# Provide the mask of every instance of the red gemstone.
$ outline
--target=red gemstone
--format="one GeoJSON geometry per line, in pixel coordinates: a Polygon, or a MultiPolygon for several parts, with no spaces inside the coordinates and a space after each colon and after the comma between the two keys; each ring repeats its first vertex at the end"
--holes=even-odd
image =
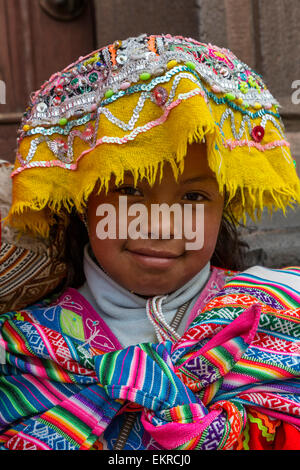
{"type": "Polygon", "coordinates": [[[55,92],[59,95],[61,95],[63,92],[63,87],[62,85],[58,85],[57,87],[56,85],[55,92]]]}
{"type": "Polygon", "coordinates": [[[53,99],[53,104],[57,106],[58,105],[61,103],[61,98],[59,96],[55,96],[53,99]]]}
{"type": "Polygon", "coordinates": [[[62,148],[65,152],[66,151],[68,150],[68,146],[67,142],[66,142],[62,139],[57,139],[56,138],[55,143],[56,141],[59,146],[61,150],[62,148]]]}
{"type": "Polygon", "coordinates": [[[252,133],[251,134],[253,139],[257,142],[261,142],[262,138],[263,139],[265,132],[263,127],[259,125],[257,126],[256,126],[252,129],[252,133]]]}
{"type": "Polygon", "coordinates": [[[167,91],[164,87],[158,86],[153,90],[153,95],[156,102],[158,106],[161,106],[165,104],[167,100],[168,96],[168,92],[167,91]]]}

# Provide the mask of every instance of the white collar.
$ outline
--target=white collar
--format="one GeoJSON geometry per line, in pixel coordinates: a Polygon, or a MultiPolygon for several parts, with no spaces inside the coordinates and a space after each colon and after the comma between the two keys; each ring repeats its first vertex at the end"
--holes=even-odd
{"type": "MultiPolygon", "coordinates": [[[[86,282],[78,291],[87,298],[87,299],[108,325],[123,345],[133,344],[144,341],[156,341],[153,328],[148,319],[146,313],[146,307],[147,299],[135,294],[124,288],[117,283],[101,269],[99,265],[93,260],[89,252],[89,244],[84,247],[84,271],[86,278],[86,282]]],[[[206,266],[184,285],[167,296],[162,305],[164,315],[167,322],[171,321],[178,308],[182,306],[184,303],[197,297],[208,280],[210,273],[210,263],[208,262],[206,266]]],[[[184,320],[188,312],[187,312],[181,324],[184,329],[184,320]]]]}

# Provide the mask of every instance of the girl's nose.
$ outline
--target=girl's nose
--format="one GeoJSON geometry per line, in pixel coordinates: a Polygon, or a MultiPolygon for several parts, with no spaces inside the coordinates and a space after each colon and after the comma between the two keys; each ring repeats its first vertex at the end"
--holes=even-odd
{"type": "Polygon", "coordinates": [[[178,204],[170,205],[166,203],[160,204],[151,204],[148,208],[148,236],[154,239],[165,239],[182,238],[182,219],[181,206],[178,204]]]}

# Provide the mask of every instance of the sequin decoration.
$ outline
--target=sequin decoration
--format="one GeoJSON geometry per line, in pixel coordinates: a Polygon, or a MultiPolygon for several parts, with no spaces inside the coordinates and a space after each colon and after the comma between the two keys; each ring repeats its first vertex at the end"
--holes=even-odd
{"type": "MultiPolygon", "coordinates": [[[[231,119],[231,126],[235,139],[242,138],[246,125],[254,141],[258,143],[262,140],[266,119],[280,116],[270,109],[278,104],[262,82],[261,77],[242,62],[229,50],[180,36],[163,35],[149,36],[143,34],[122,41],[118,40],[112,44],[93,52],[88,57],[81,57],[74,63],[54,75],[36,92],[32,94],[30,103],[23,117],[18,137],[18,147],[25,136],[39,134],[47,138],[47,144],[57,158],[63,162],[71,162],[73,140],[77,134],[92,146],[95,142],[101,113],[124,130],[133,131],[139,115],[146,99],[150,99],[163,109],[168,108],[174,99],[176,88],[182,78],[188,78],[196,83],[207,102],[211,99],[217,104],[226,102],[228,106],[227,115],[223,115],[221,121],[221,129],[227,117],[231,119]],[[127,94],[140,93],[138,103],[129,122],[125,123],[111,114],[107,105],[127,94]],[[233,123],[235,110],[239,110],[244,116],[238,132],[233,123]],[[262,118],[261,124],[252,131],[250,119],[258,115],[262,118]],[[174,76],[173,86],[169,93],[160,85],[168,81],[174,76]],[[55,133],[67,136],[67,141],[57,140],[51,141],[50,136],[55,133]],[[74,127],[83,124],[88,124],[84,132],[80,134],[74,127]]],[[[38,145],[45,140],[34,139],[28,155],[23,161],[25,165],[31,161],[38,145]]],[[[274,118],[274,123],[282,135],[281,130],[274,118]]]]}
{"type": "Polygon", "coordinates": [[[108,90],[119,91],[123,82],[135,83],[139,81],[141,75],[148,74],[155,76],[168,70],[168,64],[190,64],[203,80],[216,87],[223,93],[231,93],[246,100],[251,105],[258,101],[262,106],[267,103],[277,103],[267,90],[260,77],[247,66],[237,59],[231,51],[195,41],[191,42],[185,38],[166,36],[152,36],[152,49],[159,50],[159,54],[149,49],[149,38],[144,34],[136,38],[130,38],[124,41],[115,41],[116,46],[111,46],[100,49],[87,58],[81,58],[75,63],[58,73],[38,91],[34,95],[29,109],[26,113],[25,120],[30,120],[33,126],[40,124],[55,123],[56,116],[67,114],[71,116],[78,105],[90,106],[91,102],[100,101],[108,90]],[[93,93],[96,89],[100,92],[95,97],[93,93]],[[59,113],[53,108],[59,106],[59,113]],[[63,96],[66,98],[61,102],[63,96]]]}

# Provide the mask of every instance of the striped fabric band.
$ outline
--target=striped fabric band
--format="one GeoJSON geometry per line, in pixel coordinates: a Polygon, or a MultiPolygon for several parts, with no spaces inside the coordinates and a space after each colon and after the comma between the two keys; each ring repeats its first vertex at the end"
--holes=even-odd
{"type": "Polygon", "coordinates": [[[136,448],[149,448],[145,444],[150,437],[155,449],[222,449],[249,448],[249,429],[255,425],[269,446],[279,422],[284,423],[298,433],[300,429],[300,269],[295,267],[277,270],[256,267],[230,278],[224,287],[200,309],[181,339],[166,339],[158,343],[143,343],[121,349],[100,338],[100,323],[95,320],[87,322],[93,339],[88,340],[85,329],[83,335],[80,321],[88,313],[72,288],[53,303],[43,302],[27,309],[2,315],[0,345],[6,350],[5,363],[0,365],[0,440],[3,449],[81,449],[108,448],[118,421],[128,411],[136,410],[141,425],[131,431],[136,434],[136,448]],[[82,308],[82,317],[78,314],[82,308]]]}

